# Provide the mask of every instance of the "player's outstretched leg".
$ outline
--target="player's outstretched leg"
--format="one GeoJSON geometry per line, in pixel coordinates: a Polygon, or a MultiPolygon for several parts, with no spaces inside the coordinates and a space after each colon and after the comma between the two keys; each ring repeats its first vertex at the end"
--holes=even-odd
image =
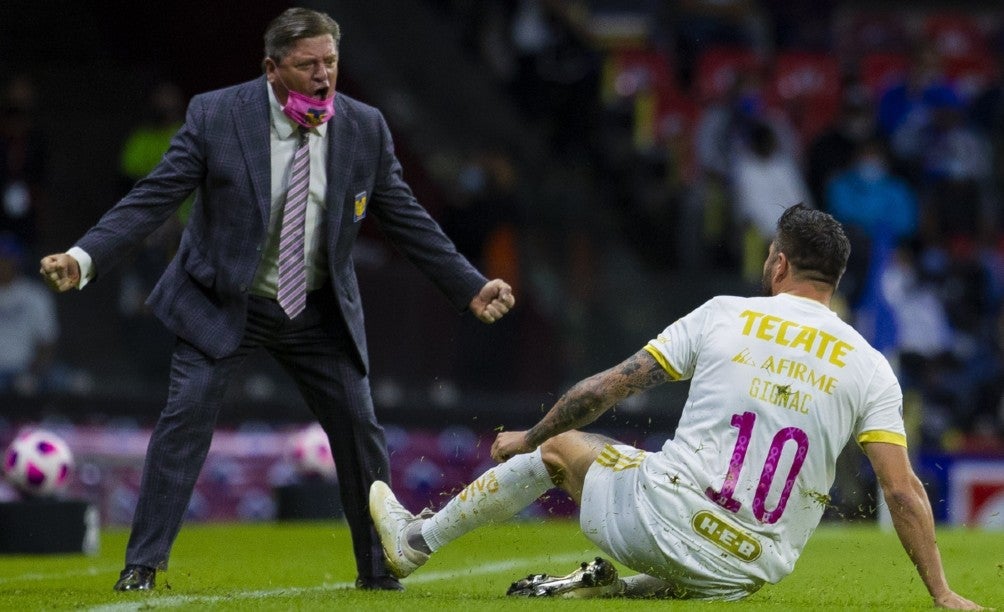
{"type": "Polygon", "coordinates": [[[422,518],[413,514],[403,507],[387,484],[381,481],[376,481],[371,485],[369,497],[370,512],[383,549],[387,567],[397,578],[403,578],[409,575],[428,560],[430,551],[414,547],[409,542],[409,535],[414,539],[417,532],[419,536],[422,518]]]}
{"type": "Polygon", "coordinates": [[[466,533],[480,526],[509,519],[555,485],[541,456],[542,452],[538,449],[531,453],[518,455],[490,469],[463,490],[436,513],[415,516],[402,506],[385,483],[377,481],[370,488],[370,512],[384,551],[388,568],[395,576],[402,578],[410,574],[427,561],[429,554],[466,533]]]}
{"type": "Polygon", "coordinates": [[[545,597],[584,598],[620,596],[624,590],[624,582],[618,578],[617,570],[610,562],[597,556],[593,561],[581,563],[580,567],[566,576],[558,577],[545,574],[532,574],[511,584],[506,594],[510,596],[545,597]]]}

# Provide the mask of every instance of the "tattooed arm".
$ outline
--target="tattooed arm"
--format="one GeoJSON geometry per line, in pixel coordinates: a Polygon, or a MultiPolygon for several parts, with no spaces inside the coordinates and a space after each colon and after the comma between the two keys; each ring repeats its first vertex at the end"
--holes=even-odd
{"type": "Polygon", "coordinates": [[[501,462],[515,454],[531,452],[546,440],[556,435],[591,423],[618,402],[630,396],[672,380],[659,363],[646,350],[641,350],[616,366],[580,381],[565,393],[539,422],[526,432],[503,432],[498,436],[492,449],[492,457],[501,462]]]}

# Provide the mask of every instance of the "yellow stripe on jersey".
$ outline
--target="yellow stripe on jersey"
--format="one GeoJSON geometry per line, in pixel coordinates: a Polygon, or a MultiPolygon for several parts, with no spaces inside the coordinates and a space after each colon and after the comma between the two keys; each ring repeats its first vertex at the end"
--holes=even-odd
{"type": "Polygon", "coordinates": [[[632,456],[625,455],[621,453],[609,444],[606,444],[596,460],[597,463],[614,471],[620,471],[639,467],[646,455],[646,451],[640,451],[632,456]]]}
{"type": "Polygon", "coordinates": [[[670,376],[673,380],[680,380],[681,374],[674,369],[668,362],[661,352],[655,347],[648,343],[643,349],[652,356],[670,376]]]}
{"type": "Polygon", "coordinates": [[[907,447],[907,443],[905,435],[893,432],[880,430],[862,432],[857,439],[858,444],[862,445],[866,443],[881,442],[907,447]]]}

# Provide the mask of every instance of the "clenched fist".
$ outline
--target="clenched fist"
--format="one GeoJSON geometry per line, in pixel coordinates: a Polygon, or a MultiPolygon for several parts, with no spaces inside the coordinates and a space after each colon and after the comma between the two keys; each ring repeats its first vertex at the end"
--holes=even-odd
{"type": "Polygon", "coordinates": [[[80,268],[76,259],[65,253],[60,253],[42,257],[40,273],[48,286],[58,292],[64,292],[78,286],[80,281],[80,268]]]}
{"type": "Polygon", "coordinates": [[[471,301],[469,307],[475,316],[481,321],[488,324],[498,321],[515,305],[515,299],[511,287],[504,281],[500,279],[493,279],[487,283],[471,301]]]}

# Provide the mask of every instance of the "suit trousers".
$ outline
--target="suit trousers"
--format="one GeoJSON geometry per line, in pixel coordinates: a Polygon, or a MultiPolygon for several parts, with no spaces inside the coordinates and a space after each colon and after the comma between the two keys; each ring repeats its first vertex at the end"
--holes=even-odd
{"type": "Polygon", "coordinates": [[[199,474],[207,456],[219,410],[229,383],[250,352],[264,348],[294,380],[306,403],[328,435],[337,468],[341,499],[351,534],[359,578],[388,576],[368,510],[368,490],[374,479],[389,481],[389,463],[384,432],[376,419],[367,375],[361,370],[330,287],[309,293],[306,310],[291,321],[274,300],[255,296],[250,297],[245,335],[234,354],[215,360],[181,338],[177,339],[172,359],[168,398],[148,445],[139,498],[126,551],[126,563],[166,569],[170,552],[181,526],[199,474]]]}

